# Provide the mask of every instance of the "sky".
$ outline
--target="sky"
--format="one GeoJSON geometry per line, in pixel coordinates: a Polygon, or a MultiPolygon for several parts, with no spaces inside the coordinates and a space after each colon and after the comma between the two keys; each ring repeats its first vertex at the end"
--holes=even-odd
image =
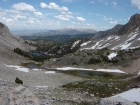
{"type": "Polygon", "coordinates": [[[51,30],[67,28],[78,28],[93,29],[97,31],[100,31],[109,29],[113,27],[118,24],[126,24],[129,20],[131,16],[137,13],[140,13],[140,0],[0,0],[0,22],[1,22],[7,25],[10,29],[11,30],[21,30],[25,29],[32,30],[51,30]]]}

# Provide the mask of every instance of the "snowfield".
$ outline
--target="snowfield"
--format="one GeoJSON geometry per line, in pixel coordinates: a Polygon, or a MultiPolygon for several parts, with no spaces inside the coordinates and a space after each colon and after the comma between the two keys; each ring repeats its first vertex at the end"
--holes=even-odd
{"type": "Polygon", "coordinates": [[[98,69],[94,71],[104,72],[108,72],[121,73],[126,73],[122,71],[117,69],[98,69]]]}
{"type": "Polygon", "coordinates": [[[104,72],[111,72],[114,73],[112,72],[117,73],[126,73],[122,71],[117,69],[99,69],[95,70],[91,69],[79,68],[68,67],[64,67],[62,68],[55,68],[58,70],[64,70],[62,71],[71,70],[84,70],[91,71],[104,72]]]}
{"type": "Polygon", "coordinates": [[[117,53],[110,53],[108,57],[108,59],[113,60],[111,59],[117,56],[117,53]]]}
{"type": "Polygon", "coordinates": [[[58,70],[65,70],[63,71],[68,70],[86,70],[93,71],[93,69],[91,69],[79,68],[68,67],[65,67],[61,68],[55,68],[58,70]]]}
{"type": "Polygon", "coordinates": [[[140,88],[135,88],[130,90],[129,90],[122,93],[118,94],[114,96],[111,97],[118,97],[119,96],[128,100],[132,102],[140,102],[140,88]]]}
{"type": "Polygon", "coordinates": [[[7,67],[14,68],[16,70],[24,72],[29,72],[29,69],[28,68],[24,68],[21,66],[9,65],[3,64],[7,67]]]}

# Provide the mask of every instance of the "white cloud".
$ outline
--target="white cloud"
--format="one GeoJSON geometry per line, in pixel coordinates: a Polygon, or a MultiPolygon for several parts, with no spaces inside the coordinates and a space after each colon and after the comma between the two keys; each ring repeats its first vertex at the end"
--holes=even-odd
{"type": "Polygon", "coordinates": [[[106,5],[108,5],[108,2],[100,1],[102,3],[106,5]]]}
{"type": "Polygon", "coordinates": [[[61,8],[60,6],[53,2],[49,3],[49,5],[46,4],[42,2],[41,4],[40,2],[40,6],[43,8],[47,8],[59,11],[60,12],[65,12],[69,11],[67,7],[63,6],[61,8]]]}
{"type": "Polygon", "coordinates": [[[44,15],[40,12],[35,12],[33,13],[37,16],[41,16],[44,15]]]}
{"type": "Polygon", "coordinates": [[[70,20],[70,18],[75,18],[73,16],[69,15],[57,15],[59,16],[54,16],[54,17],[59,19],[60,20],[70,20]]]}
{"type": "Polygon", "coordinates": [[[21,19],[26,19],[26,16],[23,16],[19,14],[11,16],[16,20],[20,18],[21,19]]]}
{"type": "Polygon", "coordinates": [[[16,4],[12,5],[12,8],[19,11],[36,11],[34,7],[31,5],[21,2],[21,3],[16,4]]]}
{"type": "Polygon", "coordinates": [[[72,22],[72,24],[76,24],[76,22],[72,22]]]}
{"type": "Polygon", "coordinates": [[[77,17],[77,20],[81,21],[85,21],[87,20],[82,17],[77,17]]]}
{"type": "Polygon", "coordinates": [[[2,0],[5,2],[7,2],[7,0],[2,0]]]}
{"type": "Polygon", "coordinates": [[[113,21],[110,21],[110,24],[116,25],[117,24],[117,20],[113,21]]]}
{"type": "Polygon", "coordinates": [[[116,8],[117,4],[116,2],[115,2],[111,2],[116,8]]]}
{"type": "Polygon", "coordinates": [[[92,1],[88,3],[94,4],[96,3],[92,1]]]}
{"type": "Polygon", "coordinates": [[[85,25],[89,26],[92,25],[88,23],[85,25]]]}
{"type": "Polygon", "coordinates": [[[131,4],[136,7],[140,10],[140,0],[131,0],[131,4]]]}

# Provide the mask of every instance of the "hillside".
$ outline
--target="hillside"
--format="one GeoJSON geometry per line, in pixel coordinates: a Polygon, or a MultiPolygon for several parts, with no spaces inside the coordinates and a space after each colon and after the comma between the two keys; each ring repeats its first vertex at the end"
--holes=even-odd
{"type": "MultiPolygon", "coordinates": [[[[117,30],[112,33],[112,32],[107,34],[105,38],[104,36],[103,38],[104,34],[102,34],[101,33],[100,38],[93,40],[92,39],[94,38],[91,38],[90,43],[86,44],[88,45],[83,46],[82,45],[80,50],[90,50],[101,49],[106,47],[110,49],[111,50],[119,50],[128,49],[132,49],[140,47],[139,44],[140,46],[140,24],[139,26],[140,18],[140,14],[137,14],[133,15],[130,19],[128,23],[122,26],[117,30]]],[[[106,31],[102,32],[104,33],[104,32],[106,33],[106,31]]]]}

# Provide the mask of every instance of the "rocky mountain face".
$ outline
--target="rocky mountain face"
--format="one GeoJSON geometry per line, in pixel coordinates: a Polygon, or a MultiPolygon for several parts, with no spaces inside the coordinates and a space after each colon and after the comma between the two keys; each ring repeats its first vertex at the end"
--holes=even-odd
{"type": "Polygon", "coordinates": [[[111,29],[104,31],[100,31],[96,33],[93,37],[90,38],[92,39],[97,39],[105,37],[110,34],[113,33],[122,27],[124,25],[117,24],[119,25],[117,25],[111,29]]]}
{"type": "Polygon", "coordinates": [[[32,48],[30,47],[29,46],[25,44],[23,40],[14,36],[10,33],[9,28],[7,26],[0,22],[0,49],[6,48],[11,49],[18,48],[16,47],[23,49],[24,50],[28,50],[32,48]]]}
{"type": "Polygon", "coordinates": [[[92,29],[78,29],[64,28],[66,29],[55,30],[51,30],[37,33],[36,33],[32,35],[38,36],[36,35],[47,36],[60,35],[74,35],[87,34],[96,33],[96,31],[92,29]]]}
{"type": "Polygon", "coordinates": [[[102,32],[102,34],[98,34],[92,37],[89,41],[82,44],[83,46],[82,45],[80,49],[81,51],[84,50],[90,50],[101,49],[106,47],[110,49],[111,50],[115,50],[132,49],[139,48],[140,46],[140,14],[137,14],[133,15],[130,19],[130,21],[126,24],[122,26],[119,26],[118,30],[117,28],[113,33],[113,31],[105,35],[104,33],[109,32],[107,31],[102,32]]]}

